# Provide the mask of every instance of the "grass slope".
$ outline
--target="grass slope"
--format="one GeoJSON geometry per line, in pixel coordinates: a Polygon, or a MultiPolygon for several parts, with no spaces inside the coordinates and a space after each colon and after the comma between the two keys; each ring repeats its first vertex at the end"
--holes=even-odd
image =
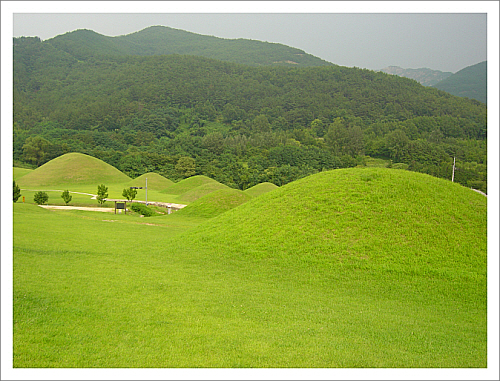
{"type": "Polygon", "coordinates": [[[57,186],[69,184],[73,186],[78,185],[84,185],[97,184],[101,183],[110,184],[127,182],[131,180],[130,178],[117,169],[101,160],[81,153],[68,153],[52,160],[19,179],[19,185],[26,188],[35,187],[57,186]]]}
{"type": "Polygon", "coordinates": [[[146,187],[146,178],[147,180],[148,190],[152,189],[160,191],[172,186],[174,182],[158,174],[151,172],[149,172],[138,177],[134,179],[130,182],[130,186],[146,187]]]}
{"type": "Polygon", "coordinates": [[[211,218],[221,214],[238,206],[248,201],[253,197],[239,190],[228,188],[225,189],[219,189],[201,197],[176,213],[183,216],[211,218]]]}
{"type": "Polygon", "coordinates": [[[87,218],[88,214],[52,212],[27,204],[14,204],[14,367],[189,367],[312,367],[316,368],[387,367],[486,367],[486,198],[459,185],[422,174],[385,168],[355,168],[319,173],[271,191],[198,225],[180,213],[145,220],[132,216],[87,218]]]}
{"type": "Polygon", "coordinates": [[[26,175],[33,171],[32,169],[21,168],[17,167],[13,167],[13,180],[16,181],[21,177],[26,175]]]}
{"type": "Polygon", "coordinates": [[[252,187],[245,190],[244,192],[253,197],[256,197],[262,194],[266,193],[275,189],[279,187],[275,185],[275,184],[267,182],[263,182],[265,183],[260,183],[252,187]]]}

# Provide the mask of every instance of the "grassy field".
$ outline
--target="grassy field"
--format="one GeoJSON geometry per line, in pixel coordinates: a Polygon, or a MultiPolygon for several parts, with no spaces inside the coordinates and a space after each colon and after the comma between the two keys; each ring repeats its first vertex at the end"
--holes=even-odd
{"type": "MultiPolygon", "coordinates": [[[[486,285],[486,197],[458,185],[422,174],[384,168],[354,169],[318,173],[254,198],[213,218],[204,206],[199,213],[177,213],[151,218],[77,211],[49,211],[31,204],[14,203],[14,367],[179,368],[387,368],[481,368],[487,366],[486,285]]],[[[201,197],[191,205],[204,205],[201,197]]]]}

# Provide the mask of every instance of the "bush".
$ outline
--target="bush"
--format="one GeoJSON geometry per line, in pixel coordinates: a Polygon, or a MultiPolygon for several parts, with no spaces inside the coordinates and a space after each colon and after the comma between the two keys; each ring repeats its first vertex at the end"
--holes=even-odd
{"type": "Polygon", "coordinates": [[[133,211],[140,214],[146,216],[144,217],[149,217],[155,215],[155,212],[150,208],[143,204],[139,203],[133,203],[130,208],[133,211]]]}
{"type": "Polygon", "coordinates": [[[41,205],[47,203],[49,198],[47,193],[42,191],[38,191],[40,192],[35,193],[34,198],[34,202],[39,205],[41,205]]]}

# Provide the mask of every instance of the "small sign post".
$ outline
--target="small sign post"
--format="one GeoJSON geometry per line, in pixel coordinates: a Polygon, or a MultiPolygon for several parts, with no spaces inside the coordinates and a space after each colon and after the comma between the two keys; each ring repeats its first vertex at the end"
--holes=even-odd
{"type": "Polygon", "coordinates": [[[122,209],[125,210],[125,215],[126,213],[126,202],[121,202],[115,201],[115,215],[117,209],[122,210],[122,209]]]}

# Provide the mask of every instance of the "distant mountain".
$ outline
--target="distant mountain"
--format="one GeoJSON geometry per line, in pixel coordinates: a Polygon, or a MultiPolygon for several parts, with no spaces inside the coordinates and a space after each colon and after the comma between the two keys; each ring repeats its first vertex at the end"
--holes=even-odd
{"type": "Polygon", "coordinates": [[[456,96],[465,97],[477,100],[484,103],[487,103],[487,62],[483,60],[483,62],[467,67],[463,69],[434,85],[432,86],[456,96]]]}
{"type": "Polygon", "coordinates": [[[198,34],[163,26],[152,26],[140,31],[126,35],[114,37],[105,36],[90,30],[81,29],[54,37],[45,41],[61,51],[68,53],[79,60],[132,55],[147,56],[177,54],[201,56],[214,59],[255,66],[274,65],[300,67],[334,65],[331,63],[306,53],[302,50],[281,44],[244,39],[226,39],[198,34]]]}
{"type": "Polygon", "coordinates": [[[452,72],[444,72],[437,70],[432,70],[428,68],[410,69],[404,69],[400,67],[396,66],[390,66],[379,70],[385,73],[413,79],[425,86],[430,86],[434,85],[452,75],[452,72]]]}

